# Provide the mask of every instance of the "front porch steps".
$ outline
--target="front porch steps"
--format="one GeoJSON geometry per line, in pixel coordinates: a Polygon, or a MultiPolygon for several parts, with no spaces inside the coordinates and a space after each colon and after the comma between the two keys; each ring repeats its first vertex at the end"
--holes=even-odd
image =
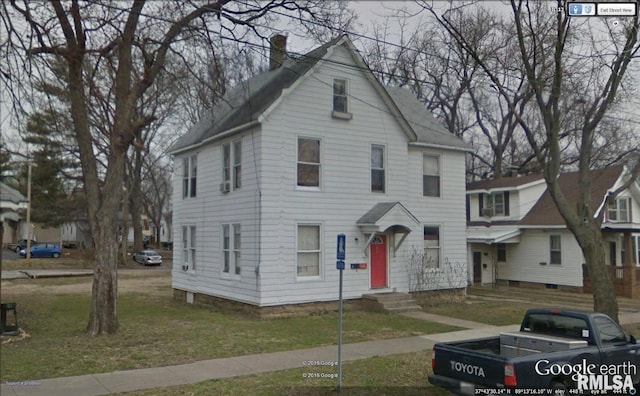
{"type": "Polygon", "coordinates": [[[390,293],[364,294],[362,297],[363,310],[367,311],[380,312],[399,314],[413,312],[422,312],[422,308],[419,306],[411,295],[407,293],[389,292],[390,293]]]}

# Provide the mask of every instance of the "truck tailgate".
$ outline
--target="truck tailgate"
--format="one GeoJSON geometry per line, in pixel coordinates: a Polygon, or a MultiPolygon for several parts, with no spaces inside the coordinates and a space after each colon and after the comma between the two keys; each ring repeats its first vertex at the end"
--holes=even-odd
{"type": "Polygon", "coordinates": [[[504,375],[505,358],[485,351],[468,349],[461,343],[454,343],[452,344],[436,344],[434,348],[436,365],[434,369],[434,374],[492,388],[503,387],[504,375]]]}

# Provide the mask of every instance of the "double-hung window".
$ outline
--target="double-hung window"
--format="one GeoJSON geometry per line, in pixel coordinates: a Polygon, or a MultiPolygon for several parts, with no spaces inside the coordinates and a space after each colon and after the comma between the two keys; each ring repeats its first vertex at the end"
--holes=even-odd
{"type": "Polygon", "coordinates": [[[196,226],[182,226],[182,253],[183,265],[187,268],[191,270],[196,270],[196,240],[197,242],[196,233],[196,226]]]}
{"type": "Polygon", "coordinates": [[[229,274],[240,275],[241,271],[241,224],[222,224],[223,240],[222,248],[223,256],[223,272],[229,274]]]}
{"type": "Polygon", "coordinates": [[[333,111],[339,113],[348,113],[347,88],[347,81],[343,79],[334,79],[333,84],[333,111]]]}
{"type": "Polygon", "coordinates": [[[242,180],[241,175],[241,165],[242,145],[242,141],[238,140],[231,143],[222,144],[223,172],[222,176],[223,180],[221,187],[221,192],[228,192],[232,190],[240,189],[242,180]]]}
{"type": "Polygon", "coordinates": [[[385,178],[384,155],[384,146],[380,145],[371,145],[371,191],[385,193],[385,178]]]}
{"type": "Polygon", "coordinates": [[[302,187],[320,187],[321,163],[321,155],[320,150],[321,144],[321,140],[316,138],[298,137],[297,168],[297,186],[302,187]]]}
{"type": "Polygon", "coordinates": [[[627,198],[619,198],[614,200],[609,204],[608,211],[608,217],[609,221],[629,222],[629,218],[628,203],[627,198]]]}
{"type": "Polygon", "coordinates": [[[550,255],[550,264],[554,264],[558,265],[562,264],[561,238],[561,235],[549,235],[550,255]]]}
{"type": "Polygon", "coordinates": [[[312,277],[316,277],[320,275],[321,252],[321,228],[319,224],[299,224],[297,227],[297,278],[312,277]]]}
{"type": "Polygon", "coordinates": [[[498,193],[484,194],[485,200],[484,204],[485,214],[492,216],[505,216],[505,198],[504,192],[496,192],[498,193]]]}
{"type": "Polygon", "coordinates": [[[423,154],[423,196],[434,197],[440,197],[440,163],[438,156],[423,154]]]}
{"type": "Polygon", "coordinates": [[[436,225],[429,225],[424,227],[424,266],[427,268],[439,268],[440,266],[441,249],[440,236],[440,227],[436,225]]]}
{"type": "Polygon", "coordinates": [[[196,197],[197,166],[197,155],[193,155],[183,159],[183,198],[192,197],[196,197]]]}

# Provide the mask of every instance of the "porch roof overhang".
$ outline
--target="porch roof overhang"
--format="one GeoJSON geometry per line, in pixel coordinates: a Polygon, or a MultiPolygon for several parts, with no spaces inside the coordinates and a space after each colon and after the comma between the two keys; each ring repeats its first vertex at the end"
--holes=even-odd
{"type": "Polygon", "coordinates": [[[395,254],[410,232],[416,227],[420,225],[420,221],[405,207],[401,203],[397,202],[382,202],[375,205],[359,219],[356,224],[364,234],[369,233],[370,235],[364,247],[364,254],[367,255],[367,249],[376,234],[391,231],[398,234],[402,234],[402,237],[394,243],[393,250],[395,254]]]}
{"type": "Polygon", "coordinates": [[[412,229],[420,224],[419,220],[405,207],[399,202],[382,202],[375,205],[359,219],[357,220],[356,225],[365,233],[376,233],[385,232],[390,229],[394,229],[398,232],[409,233],[412,229]]]}
{"type": "Polygon", "coordinates": [[[627,222],[621,223],[607,222],[602,225],[602,231],[623,232],[640,232],[640,223],[635,223],[627,222]]]}
{"type": "Polygon", "coordinates": [[[519,243],[521,231],[517,228],[511,227],[500,228],[478,227],[469,227],[467,230],[467,243],[482,243],[486,244],[505,243],[519,243]]]}

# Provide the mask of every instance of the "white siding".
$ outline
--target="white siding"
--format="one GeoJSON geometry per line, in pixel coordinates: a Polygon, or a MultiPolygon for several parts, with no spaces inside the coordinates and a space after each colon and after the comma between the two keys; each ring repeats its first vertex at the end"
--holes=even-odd
{"type": "Polygon", "coordinates": [[[255,268],[258,254],[257,229],[258,214],[260,209],[259,202],[258,172],[260,160],[260,130],[252,130],[208,145],[198,150],[197,189],[197,196],[193,198],[182,198],[182,159],[196,152],[183,153],[175,158],[176,166],[173,185],[173,201],[174,215],[173,220],[174,252],[172,284],[174,288],[252,303],[258,303],[257,285],[255,268]],[[222,269],[221,234],[222,224],[241,224],[241,277],[223,276],[222,269]],[[221,144],[242,139],[242,183],[240,189],[226,193],[219,191],[222,180],[222,153],[221,144]],[[182,271],[182,225],[195,225],[197,234],[196,263],[196,271],[182,271]]]}
{"type": "MultiPolygon", "coordinates": [[[[198,153],[198,192],[195,198],[182,199],[182,158],[193,153],[183,153],[175,158],[173,235],[174,249],[173,288],[217,296],[264,306],[317,301],[338,300],[338,273],[336,269],[336,234],[346,233],[346,269],[344,275],[344,298],[357,298],[370,291],[370,265],[365,270],[350,270],[350,263],[368,262],[364,249],[367,238],[356,225],[357,220],[379,202],[399,201],[420,220],[396,254],[391,248],[388,257],[388,290],[408,291],[407,259],[413,249],[423,250],[423,225],[432,224],[441,226],[441,257],[466,268],[465,165],[463,152],[436,150],[428,151],[440,157],[441,181],[441,198],[422,197],[422,149],[408,147],[408,138],[371,84],[357,68],[342,67],[338,64],[320,62],[310,77],[301,79],[287,92],[262,121],[261,129],[243,135],[242,190],[223,195],[220,191],[222,164],[220,142],[202,147],[198,153]],[[298,279],[296,275],[296,232],[298,223],[321,224],[321,266],[319,279],[298,279]],[[319,191],[303,191],[296,187],[297,136],[321,138],[321,187],[319,191]],[[242,279],[223,279],[221,271],[221,223],[242,223],[242,279]],[[196,225],[198,229],[198,260],[196,273],[181,271],[182,240],[181,225],[196,225]],[[372,144],[385,146],[385,193],[372,193],[370,186],[370,152],[372,144]],[[332,118],[332,86],[334,78],[348,79],[350,121],[332,118]]],[[[466,273],[453,281],[447,268],[438,272],[441,280],[431,288],[466,287],[466,273]]],[[[349,53],[341,47],[335,50],[332,60],[345,63],[353,63],[349,53]]]]}
{"type": "Polygon", "coordinates": [[[582,283],[582,264],[584,260],[580,247],[571,232],[565,229],[557,230],[523,230],[519,244],[507,244],[507,263],[498,263],[497,275],[498,279],[581,287],[582,283]],[[561,235],[562,265],[550,264],[549,235],[561,235]]]}
{"type": "MultiPolygon", "coordinates": [[[[370,291],[369,266],[367,270],[350,270],[349,263],[368,262],[364,254],[365,236],[354,223],[378,202],[399,201],[424,224],[441,224],[442,256],[453,262],[460,262],[466,267],[465,245],[464,184],[464,153],[433,151],[441,157],[442,183],[441,198],[422,198],[422,150],[408,148],[408,139],[364,75],[356,69],[345,69],[332,64],[325,64],[310,78],[304,79],[298,87],[283,98],[282,103],[272,112],[263,128],[263,200],[261,284],[261,304],[268,305],[337,299],[339,271],[335,268],[336,234],[345,232],[347,239],[347,267],[344,278],[344,298],[356,298],[370,291]],[[323,242],[322,266],[319,280],[296,279],[296,226],[298,222],[322,224],[323,242]],[[298,136],[321,138],[321,191],[302,191],[296,188],[296,145],[298,136]],[[370,187],[370,148],[372,144],[385,146],[386,193],[372,193],[370,187]],[[353,118],[347,121],[332,118],[332,78],[347,78],[349,88],[349,110],[353,118]]],[[[390,253],[388,260],[388,290],[408,291],[407,260],[410,249],[423,247],[422,225],[415,228],[396,254],[390,253]]],[[[337,62],[351,62],[348,53],[340,48],[333,54],[337,62]]],[[[439,287],[448,287],[450,282],[443,280],[439,287]]],[[[465,275],[458,286],[465,287],[465,275]]]]}

